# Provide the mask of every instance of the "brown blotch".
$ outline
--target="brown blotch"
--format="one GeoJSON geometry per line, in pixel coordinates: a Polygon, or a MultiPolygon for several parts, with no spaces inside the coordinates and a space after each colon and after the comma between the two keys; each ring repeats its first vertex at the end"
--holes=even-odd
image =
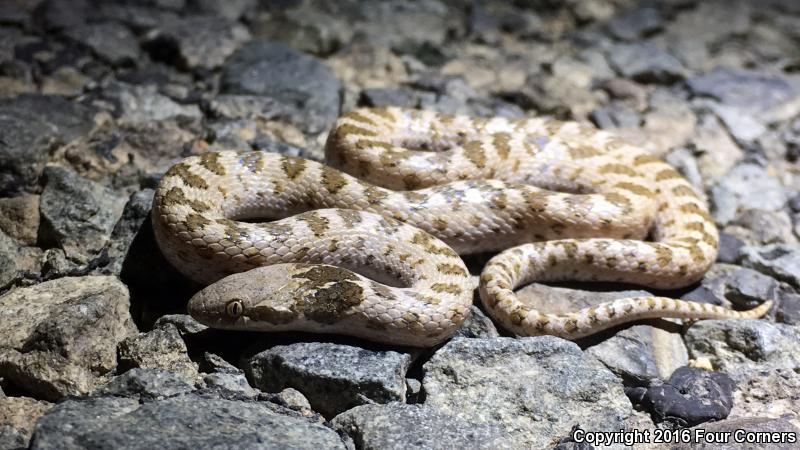
{"type": "Polygon", "coordinates": [[[689,196],[696,197],[696,193],[691,187],[684,185],[675,186],[671,191],[674,196],[689,196]]]}
{"type": "Polygon", "coordinates": [[[333,137],[334,141],[339,142],[343,142],[350,135],[364,136],[371,137],[377,136],[378,133],[352,124],[346,123],[341,123],[333,132],[333,137]]]}
{"type": "Polygon", "coordinates": [[[626,190],[640,196],[647,197],[651,197],[655,194],[649,189],[644,186],[635,183],[627,182],[618,182],[613,186],[617,188],[626,190]]]}
{"type": "Polygon", "coordinates": [[[302,284],[303,288],[308,289],[312,292],[296,304],[297,311],[302,313],[309,319],[319,323],[332,324],[342,319],[347,310],[361,303],[363,299],[363,288],[354,282],[359,278],[350,271],[332,266],[321,265],[313,266],[307,271],[293,275],[292,278],[309,280],[302,284]]]}
{"type": "Polygon", "coordinates": [[[378,204],[388,196],[388,191],[372,185],[362,183],[364,195],[366,198],[368,203],[372,205],[378,204]]]}
{"type": "Polygon", "coordinates": [[[347,180],[341,171],[326,166],[322,166],[322,183],[329,193],[334,194],[343,188],[347,184],[347,180]]]}
{"type": "Polygon", "coordinates": [[[199,159],[199,164],[211,172],[217,175],[221,176],[226,174],[225,166],[219,162],[219,153],[214,152],[201,155],[199,159]]]}
{"type": "Polygon", "coordinates": [[[599,173],[604,174],[609,174],[609,173],[626,175],[630,176],[635,177],[639,175],[636,171],[625,165],[614,163],[610,163],[612,164],[607,164],[599,168],[599,173]]]}
{"type": "Polygon", "coordinates": [[[497,154],[500,159],[505,160],[507,159],[511,151],[511,148],[509,143],[511,137],[509,133],[494,133],[492,136],[492,141],[493,145],[497,151],[497,154]]]}
{"type": "Polygon", "coordinates": [[[546,211],[548,206],[548,195],[543,193],[531,190],[526,190],[524,194],[525,201],[528,206],[532,212],[537,213],[542,213],[546,211]]]}
{"type": "Polygon", "coordinates": [[[662,181],[671,179],[675,179],[682,178],[679,172],[672,168],[666,168],[656,173],[656,181],[662,181]]]}
{"type": "Polygon", "coordinates": [[[439,254],[456,257],[457,259],[458,255],[450,248],[445,246],[437,246],[433,237],[420,229],[412,238],[411,242],[421,246],[430,253],[439,254]]]}
{"type": "Polygon", "coordinates": [[[486,154],[481,142],[479,141],[469,141],[463,145],[464,150],[464,154],[472,163],[476,167],[480,169],[485,168],[486,164],[486,154]]]}
{"type": "Polygon", "coordinates": [[[371,108],[367,110],[372,114],[379,116],[388,120],[392,121],[396,120],[396,118],[393,113],[392,113],[386,108],[371,108]]]}
{"type": "Polygon", "coordinates": [[[632,163],[637,166],[642,165],[659,162],[662,162],[661,159],[654,155],[647,154],[643,154],[635,157],[632,163]]]}
{"type": "Polygon", "coordinates": [[[195,213],[191,213],[186,216],[185,223],[188,232],[192,232],[203,228],[211,224],[211,221],[205,217],[199,214],[195,213]]]}
{"type": "Polygon", "coordinates": [[[427,199],[427,196],[416,191],[402,191],[403,196],[409,203],[416,204],[420,203],[427,199]]]}
{"type": "Polygon", "coordinates": [[[465,276],[469,274],[464,269],[464,268],[454,264],[441,263],[437,265],[437,271],[444,274],[453,275],[465,276]]]}
{"type": "Polygon", "coordinates": [[[257,322],[265,322],[276,325],[286,324],[292,322],[298,315],[294,308],[288,309],[277,309],[269,305],[259,304],[246,309],[243,315],[257,322]]]}
{"type": "Polygon", "coordinates": [[[281,160],[281,166],[285,174],[292,180],[298,177],[306,168],[306,160],[300,158],[285,156],[281,160]]]}
{"type": "Polygon", "coordinates": [[[406,188],[406,189],[410,190],[415,189],[421,186],[422,182],[420,178],[415,174],[408,174],[403,177],[403,182],[406,188]]]}
{"type": "Polygon", "coordinates": [[[462,289],[458,285],[450,283],[436,283],[430,286],[433,291],[441,293],[449,293],[455,295],[459,295],[463,293],[462,289]]]}
{"type": "Polygon", "coordinates": [[[563,241],[558,241],[553,243],[553,245],[557,245],[561,246],[564,250],[567,258],[571,259],[575,259],[577,255],[578,246],[575,242],[563,241]]]}
{"type": "Polygon", "coordinates": [[[447,221],[437,217],[438,218],[433,219],[432,225],[437,231],[442,232],[447,229],[448,225],[447,221]]]}
{"type": "Polygon", "coordinates": [[[380,148],[391,151],[394,147],[388,142],[376,140],[368,139],[360,139],[355,143],[355,147],[360,150],[371,148],[380,148]]]}
{"type": "Polygon", "coordinates": [[[329,219],[321,215],[314,211],[311,211],[295,216],[298,220],[304,221],[317,238],[326,232],[329,228],[329,219]]]}
{"type": "Polygon", "coordinates": [[[591,157],[598,156],[602,154],[602,152],[596,148],[592,146],[584,145],[569,145],[569,150],[570,156],[574,159],[583,159],[591,157]]]}
{"type": "Polygon", "coordinates": [[[208,189],[208,184],[204,178],[195,174],[190,171],[191,165],[185,162],[183,162],[175,165],[166,172],[165,178],[174,176],[182,180],[185,185],[189,187],[201,189],[208,189]]]}
{"type": "Polygon", "coordinates": [[[346,227],[352,228],[356,224],[362,221],[361,215],[358,211],[346,209],[337,209],[336,211],[344,223],[346,227]]]}
{"type": "Polygon", "coordinates": [[[629,213],[632,209],[632,204],[630,200],[625,196],[621,194],[614,192],[610,192],[608,193],[602,194],[605,199],[611,203],[621,208],[624,213],[629,213]]]}
{"type": "Polygon", "coordinates": [[[349,112],[345,117],[355,121],[365,123],[374,126],[378,125],[374,120],[364,115],[357,111],[349,112]]]}
{"type": "Polygon", "coordinates": [[[508,199],[506,193],[501,191],[495,195],[491,199],[492,207],[496,209],[502,210],[506,208],[508,204],[508,199]]]}
{"type": "Polygon", "coordinates": [[[162,198],[162,203],[166,206],[183,205],[187,205],[198,212],[203,212],[211,209],[211,205],[198,200],[191,200],[186,197],[184,191],[178,187],[172,187],[162,198]]]}

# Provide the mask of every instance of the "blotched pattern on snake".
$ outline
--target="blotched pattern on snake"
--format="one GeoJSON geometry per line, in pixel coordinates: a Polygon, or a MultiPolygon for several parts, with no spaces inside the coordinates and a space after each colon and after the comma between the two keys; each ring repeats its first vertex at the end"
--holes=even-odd
{"type": "Polygon", "coordinates": [[[336,121],[326,144],[326,164],[271,153],[223,151],[190,157],[173,166],[164,176],[155,194],[152,216],[156,238],[166,258],[186,276],[203,283],[215,283],[196,294],[188,304],[191,314],[208,325],[230,329],[283,330],[342,333],[382,342],[429,347],[449,337],[469,313],[474,287],[459,254],[500,251],[485,267],[480,278],[480,296],[487,311],[506,328],[520,335],[550,334],[575,339],[627,321],[653,317],[702,318],[758,318],[772,306],[769,302],[746,312],[662,297],[625,298],[566,314],[549,314],[536,310],[516,297],[513,289],[528,282],[570,280],[627,282],[660,289],[683,287],[699,280],[716,258],[718,233],[702,199],[680,174],[659,159],[609,133],[582,124],[539,118],[516,120],[501,118],[481,119],[393,108],[355,110],[336,121]],[[257,224],[253,219],[274,220],[257,224]]]}

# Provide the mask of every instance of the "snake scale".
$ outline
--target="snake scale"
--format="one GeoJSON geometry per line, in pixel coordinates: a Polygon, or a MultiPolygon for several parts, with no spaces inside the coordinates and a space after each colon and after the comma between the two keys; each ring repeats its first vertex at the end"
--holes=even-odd
{"type": "Polygon", "coordinates": [[[272,153],[223,151],[188,157],[168,170],[156,190],[152,218],[156,239],[167,260],[191,279],[210,285],[192,297],[187,308],[197,320],[216,328],[275,331],[288,330],[348,334],[380,342],[429,347],[449,337],[469,314],[474,288],[460,254],[501,251],[484,268],[478,285],[482,302],[492,318],[520,336],[549,334],[574,339],[635,319],[662,317],[695,319],[760,317],[772,306],[767,302],[749,311],[739,312],[712,305],[657,297],[624,298],[563,315],[540,312],[518,298],[513,289],[528,282],[569,280],[626,282],[662,289],[679,288],[698,281],[717,257],[718,232],[702,199],[678,172],[657,158],[607,132],[581,124],[547,119],[474,118],[395,108],[358,109],[337,119],[326,142],[326,164],[272,153]]]}

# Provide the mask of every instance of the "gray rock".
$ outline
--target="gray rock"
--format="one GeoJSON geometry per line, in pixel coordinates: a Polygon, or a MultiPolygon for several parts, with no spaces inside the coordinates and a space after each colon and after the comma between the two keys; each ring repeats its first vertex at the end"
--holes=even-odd
{"type": "Polygon", "coordinates": [[[406,449],[410,448],[439,449],[469,448],[474,449],[502,449],[521,448],[510,435],[496,424],[476,425],[445,413],[436,409],[418,405],[408,405],[400,403],[392,403],[387,405],[365,405],[356,407],[337,416],[332,423],[335,429],[350,436],[355,444],[356,448],[367,449],[406,449]]]}
{"type": "Polygon", "coordinates": [[[575,424],[595,431],[619,429],[631,412],[631,405],[623,392],[620,380],[594,358],[585,356],[576,344],[554,337],[547,336],[531,338],[454,339],[441,348],[424,366],[423,388],[425,393],[425,407],[435,408],[466,422],[478,425],[497,425],[513,436],[519,446],[525,448],[544,448],[552,444],[551,440],[554,436],[567,435],[575,424]]]}
{"type": "Polygon", "coordinates": [[[40,243],[46,246],[51,246],[63,249],[67,257],[80,263],[86,263],[95,258],[106,245],[124,206],[124,199],[113,191],[61,167],[49,166],[44,171],[44,188],[42,192],[40,210],[41,214],[40,243]]]}
{"type": "Polygon", "coordinates": [[[769,211],[781,210],[787,201],[787,197],[782,185],[775,177],[769,175],[765,169],[757,165],[748,163],[743,163],[738,165],[725,175],[716,186],[712,187],[711,195],[712,211],[715,221],[723,226],[733,220],[740,209],[756,208],[769,211]]]}
{"type": "Polygon", "coordinates": [[[194,70],[204,70],[218,68],[243,43],[248,40],[250,36],[247,28],[236,22],[229,21],[217,16],[206,15],[182,17],[170,22],[163,24],[150,32],[145,36],[144,45],[146,49],[154,59],[164,60],[169,63],[177,64],[182,68],[194,70]]]}
{"type": "Polygon", "coordinates": [[[782,76],[755,71],[720,67],[707,74],[701,75],[687,80],[687,85],[696,96],[710,97],[720,102],[724,105],[735,108],[740,111],[764,119],[768,122],[791,117],[800,111],[800,89],[782,76]]]}
{"type": "Polygon", "coordinates": [[[617,16],[608,22],[608,28],[612,35],[619,39],[630,41],[649,35],[659,30],[663,27],[664,19],[658,10],[652,7],[644,7],[635,10],[623,15],[617,16]]]}
{"type": "MultiPolygon", "coordinates": [[[[744,439],[755,438],[757,433],[763,436],[771,433],[782,434],[795,433],[795,441],[800,434],[800,429],[788,418],[752,417],[743,417],[704,424],[698,427],[701,438],[691,443],[677,443],[669,447],[674,450],[690,450],[700,447],[709,450],[739,450],[747,446],[746,442],[737,442],[732,435],[736,432],[743,430],[751,436],[744,435],[744,439]],[[730,433],[731,437],[728,442],[718,442],[713,438],[719,435],[715,433],[730,433]],[[708,438],[701,437],[708,436],[708,438]]],[[[796,448],[797,443],[775,442],[767,444],[756,444],[752,448],[767,446],[771,450],[791,450],[796,448]]],[[[696,433],[693,428],[692,435],[696,433]]]]}
{"type": "Polygon", "coordinates": [[[772,211],[768,211],[761,209],[746,209],[739,212],[733,221],[726,228],[729,232],[738,234],[749,243],[759,245],[777,243],[796,244],[798,239],[793,236],[792,222],[790,217],[784,210],[772,211]]]}
{"type": "Polygon", "coordinates": [[[691,358],[708,358],[716,368],[727,373],[737,382],[746,378],[751,374],[768,370],[796,370],[800,365],[800,332],[796,327],[780,324],[775,324],[760,320],[705,320],[694,323],[688,330],[685,337],[691,358]]]}
{"type": "Polygon", "coordinates": [[[160,368],[169,370],[190,378],[199,376],[197,366],[187,355],[187,348],[177,328],[173,325],[167,324],[152,331],[128,338],[119,343],[118,354],[119,365],[123,370],[136,367],[143,368],[160,368]]]}
{"type": "Polygon", "coordinates": [[[181,336],[185,338],[189,338],[194,337],[210,328],[198,322],[188,314],[171,314],[160,317],[154,324],[154,328],[170,328],[173,326],[177,328],[181,336]]]}
{"type": "Polygon", "coordinates": [[[800,294],[782,291],[779,295],[780,300],[775,313],[775,320],[779,322],[791,325],[800,325],[800,294]]]}
{"type": "Polygon", "coordinates": [[[591,113],[590,118],[597,127],[605,129],[616,128],[636,128],[641,124],[642,120],[641,116],[633,109],[623,103],[618,101],[614,101],[607,105],[595,110],[591,113]]]}
{"type": "Polygon", "coordinates": [[[742,259],[742,265],[753,268],[761,272],[792,285],[796,288],[800,287],[800,245],[774,244],[760,247],[752,246],[746,246],[741,249],[742,259]]]}
{"type": "Polygon", "coordinates": [[[652,386],[647,390],[643,403],[657,423],[665,422],[673,427],[687,427],[710,421],[720,420],[728,417],[733,405],[733,394],[734,384],[730,377],[723,373],[688,367],[681,367],[665,383],[652,386]]]}
{"type": "Polygon", "coordinates": [[[472,305],[470,314],[456,331],[454,337],[458,336],[468,338],[492,338],[499,337],[499,334],[491,319],[484,314],[482,310],[476,306],[472,305]]]}
{"type": "Polygon", "coordinates": [[[276,392],[289,387],[296,389],[306,396],[314,409],[329,418],[355,406],[372,402],[385,403],[404,400],[406,394],[405,373],[411,362],[411,355],[389,351],[373,351],[346,345],[310,342],[276,346],[259,353],[244,361],[244,369],[253,386],[268,392],[276,392]]]}
{"type": "Polygon", "coordinates": [[[212,373],[203,375],[202,384],[206,390],[212,390],[220,393],[223,395],[234,395],[238,397],[255,398],[259,395],[259,391],[251,387],[243,373],[238,374],[226,373],[212,373]]]}
{"type": "Polygon", "coordinates": [[[231,0],[223,2],[212,0],[191,0],[191,4],[196,8],[211,15],[221,16],[229,20],[235,21],[244,15],[247,11],[256,8],[258,0],[231,0]]]}
{"type": "Polygon", "coordinates": [[[168,370],[157,368],[134,368],[121,375],[114,377],[110,382],[91,393],[94,397],[110,396],[135,398],[143,402],[172,397],[193,391],[195,387],[192,381],[183,375],[168,370]]]}
{"type": "Polygon", "coordinates": [[[215,118],[238,119],[251,119],[257,117],[272,120],[284,118],[289,116],[291,111],[289,107],[274,98],[256,95],[227,95],[223,94],[215,97],[208,102],[208,110],[215,118]]]}
{"type": "Polygon", "coordinates": [[[292,410],[297,411],[307,417],[309,417],[315,414],[312,410],[309,402],[302,393],[292,388],[287,388],[276,394],[268,395],[271,397],[269,401],[288,408],[292,410]]]}
{"type": "Polygon", "coordinates": [[[778,296],[778,282],[773,278],[762,274],[754,270],[745,268],[741,268],[730,274],[727,278],[725,285],[725,297],[739,307],[748,309],[757,306],[767,300],[777,300],[778,296]]]}
{"type": "Polygon", "coordinates": [[[688,354],[678,329],[671,332],[645,325],[637,325],[620,331],[613,336],[597,344],[586,349],[586,353],[595,357],[613,372],[632,385],[647,386],[652,380],[669,377],[675,369],[688,363],[688,354]]]}
{"type": "Polygon", "coordinates": [[[4,232],[0,231],[0,293],[15,286],[25,285],[35,281],[39,276],[39,262],[42,256],[42,252],[39,248],[33,247],[22,247],[20,243],[6,235],[4,232]]]}
{"type": "Polygon", "coordinates": [[[0,100],[0,134],[3,138],[0,142],[0,195],[4,196],[30,190],[36,182],[48,159],[50,150],[56,145],[66,143],[89,132],[93,125],[94,110],[59,97],[28,94],[23,94],[12,100],[0,100]]]}
{"type": "Polygon", "coordinates": [[[154,189],[146,189],[133,193],[125,205],[120,218],[117,222],[112,231],[108,248],[108,255],[110,259],[110,263],[105,267],[105,273],[107,273],[119,276],[122,270],[123,264],[133,241],[145,221],[149,216],[154,193],[154,189]]]}
{"type": "Polygon", "coordinates": [[[419,103],[419,93],[407,88],[369,88],[361,91],[359,101],[360,105],[371,107],[384,107],[393,106],[409,108],[415,108],[419,103]]]}
{"type": "Polygon", "coordinates": [[[159,93],[156,86],[148,85],[130,85],[123,83],[113,83],[102,92],[102,97],[114,103],[115,114],[119,116],[118,122],[127,126],[138,126],[150,121],[162,121],[167,119],[183,117],[188,118],[202,118],[202,113],[196,105],[182,105],[175,102],[168,97],[159,93]]]}
{"type": "Polygon", "coordinates": [[[26,448],[34,427],[36,421],[53,406],[52,404],[26,397],[6,397],[0,394],[0,448],[26,448]]]}
{"type": "Polygon", "coordinates": [[[678,59],[651,42],[631,44],[619,44],[613,47],[609,53],[609,60],[619,74],[637,81],[667,84],[684,78],[688,72],[678,59]]]}
{"type": "Polygon", "coordinates": [[[220,399],[194,394],[186,394],[141,404],[134,398],[104,397],[65,401],[54,408],[37,423],[31,444],[31,449],[166,448],[232,448],[275,449],[346,448],[336,433],[328,428],[303,418],[278,414],[265,402],[220,399]]]}
{"type": "Polygon", "coordinates": [[[139,57],[140,51],[136,36],[123,24],[112,22],[105,22],[101,23],[87,24],[66,30],[65,35],[74,40],[90,48],[97,56],[113,65],[136,63],[139,57]]]}
{"type": "Polygon", "coordinates": [[[732,136],[740,142],[753,142],[767,131],[767,126],[762,122],[761,118],[750,114],[750,111],[744,112],[739,108],[723,104],[711,103],[707,105],[725,125],[732,136]]]}
{"type": "Polygon", "coordinates": [[[719,235],[719,244],[717,262],[723,263],[734,264],[738,263],[740,260],[740,253],[741,249],[745,244],[742,240],[737,237],[723,231],[719,235]]]}
{"type": "Polygon", "coordinates": [[[6,198],[0,198],[0,230],[10,237],[15,239],[23,245],[30,246],[36,245],[40,219],[39,213],[40,199],[39,195],[23,195],[18,197],[6,198]]]}
{"type": "Polygon", "coordinates": [[[117,367],[116,346],[119,341],[137,332],[130,317],[128,289],[114,277],[91,276],[79,278],[63,278],[15,290],[0,297],[0,376],[43,399],[57,400],[66,396],[86,394],[103,382],[102,377],[117,367]]]}
{"type": "Polygon", "coordinates": [[[62,0],[47,0],[38,7],[36,12],[39,19],[47,29],[54,30],[58,30],[83,24],[86,20],[90,7],[89,1],[83,0],[66,1],[62,0]]]}
{"type": "Polygon", "coordinates": [[[223,93],[232,94],[258,95],[273,98],[290,110],[295,124],[310,133],[318,133],[326,129],[339,114],[340,84],[328,67],[319,60],[292,49],[284,44],[264,41],[252,41],[234,53],[228,60],[223,69],[221,84],[223,93]]]}

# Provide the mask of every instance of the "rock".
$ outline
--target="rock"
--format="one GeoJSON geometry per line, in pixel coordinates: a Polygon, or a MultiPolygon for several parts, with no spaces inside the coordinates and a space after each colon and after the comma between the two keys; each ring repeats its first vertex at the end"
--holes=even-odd
{"type": "Polygon", "coordinates": [[[308,399],[314,409],[329,418],[355,406],[371,402],[384,403],[404,400],[406,394],[405,373],[411,362],[411,355],[389,351],[372,351],[352,346],[327,343],[308,342],[277,346],[259,353],[243,362],[245,371],[252,385],[267,392],[275,392],[291,387],[303,393],[308,399]]]}
{"type": "Polygon", "coordinates": [[[35,12],[38,20],[49,30],[58,30],[83,24],[86,20],[90,6],[89,2],[85,0],[66,1],[62,0],[47,0],[38,5],[35,12]]]}
{"type": "Polygon", "coordinates": [[[686,69],[678,59],[651,42],[644,42],[632,44],[616,44],[609,53],[609,61],[615,69],[621,76],[641,82],[667,84],[683,79],[687,74],[686,69]]]}
{"type": "Polygon", "coordinates": [[[29,284],[40,276],[40,261],[42,257],[42,251],[36,247],[22,247],[19,242],[7,236],[4,232],[0,231],[0,293],[15,286],[19,286],[29,284]]]}
{"type": "Polygon", "coordinates": [[[408,108],[415,108],[419,103],[419,97],[420,93],[414,91],[406,88],[369,88],[361,91],[358,105],[370,107],[383,107],[394,106],[408,108]]]}
{"type": "Polygon", "coordinates": [[[287,388],[276,394],[274,398],[269,400],[296,411],[305,412],[311,411],[311,405],[302,393],[292,388],[287,388]]]}
{"type": "Polygon", "coordinates": [[[250,38],[247,28],[238,23],[216,16],[210,16],[181,17],[158,27],[147,34],[144,40],[144,47],[153,58],[173,64],[178,64],[181,68],[193,70],[207,70],[216,68],[222,65],[225,61],[239,46],[250,38]]]}
{"type": "Polygon", "coordinates": [[[733,234],[737,234],[749,243],[759,245],[776,243],[795,244],[799,243],[793,234],[791,217],[783,210],[773,211],[768,211],[760,209],[746,209],[739,212],[735,219],[724,229],[733,234]]]}
{"type": "Polygon", "coordinates": [[[228,59],[222,71],[221,88],[223,93],[232,94],[258,95],[271,98],[284,105],[291,112],[293,123],[310,133],[318,133],[328,128],[339,114],[340,90],[341,86],[328,67],[319,60],[292,49],[284,44],[265,41],[252,41],[241,48],[228,59]]]}
{"type": "Polygon", "coordinates": [[[162,368],[178,373],[188,378],[199,376],[197,366],[187,355],[187,348],[178,330],[174,325],[166,324],[149,332],[128,338],[119,343],[118,356],[120,367],[124,370],[135,367],[144,368],[162,368]]]}
{"type": "Polygon", "coordinates": [[[146,189],[133,193],[125,205],[120,218],[117,222],[112,231],[108,251],[108,255],[111,261],[105,268],[105,273],[107,273],[119,276],[121,272],[124,261],[127,256],[130,247],[133,241],[143,224],[149,216],[151,208],[154,193],[154,189],[146,189]]]}
{"type": "Polygon", "coordinates": [[[34,427],[35,422],[52,407],[52,404],[26,397],[5,397],[0,393],[0,448],[26,448],[34,427]]]}
{"type": "Polygon", "coordinates": [[[495,338],[500,336],[492,321],[481,309],[473,305],[470,314],[456,331],[454,337],[458,336],[468,338],[495,338]]]}
{"type": "Polygon", "coordinates": [[[590,118],[595,125],[599,128],[607,129],[614,128],[636,128],[640,125],[642,120],[640,115],[634,110],[623,103],[614,101],[607,105],[592,111],[590,118]]]}
{"type": "Polygon", "coordinates": [[[116,377],[105,385],[92,392],[92,396],[97,397],[108,396],[134,398],[142,402],[146,402],[166,398],[172,397],[194,391],[195,387],[192,381],[183,375],[167,370],[159,368],[134,368],[116,377]]]}
{"type": "Polygon", "coordinates": [[[671,332],[646,325],[637,325],[620,331],[613,336],[597,344],[586,349],[586,353],[593,356],[630,385],[647,386],[652,380],[669,377],[675,369],[688,363],[688,356],[686,348],[679,333],[675,331],[671,332]]]}
{"type": "Polygon", "coordinates": [[[664,160],[675,168],[679,172],[700,192],[704,192],[704,179],[700,172],[697,159],[691,150],[683,146],[672,151],[665,156],[664,160]]]}
{"type": "Polygon", "coordinates": [[[769,211],[776,211],[782,209],[788,199],[783,187],[775,177],[769,175],[765,169],[757,165],[749,163],[743,163],[736,166],[722,178],[718,184],[712,187],[711,194],[712,212],[716,222],[723,225],[734,219],[739,209],[756,208],[769,211]]]}
{"type": "Polygon", "coordinates": [[[287,106],[274,98],[255,95],[226,95],[222,94],[215,97],[208,102],[208,110],[215,118],[238,119],[260,117],[269,120],[274,120],[289,116],[290,110],[287,106]]]}
{"type": "MultiPolygon", "coordinates": [[[[691,444],[684,444],[676,443],[669,447],[675,450],[690,450],[701,446],[705,449],[712,450],[736,450],[745,448],[748,442],[757,442],[759,436],[781,435],[785,436],[789,433],[795,433],[795,441],[800,433],[800,428],[787,418],[753,417],[741,417],[743,418],[730,419],[704,424],[698,428],[703,431],[692,430],[692,434],[701,433],[701,439],[693,440],[691,444]],[[725,433],[731,434],[728,442],[716,442],[715,437],[725,433]]],[[[771,443],[755,444],[757,446],[767,446],[772,450],[791,450],[796,448],[796,443],[791,443],[776,441],[771,443]]]]}
{"type": "Polygon", "coordinates": [[[324,426],[300,417],[284,415],[274,412],[266,402],[220,399],[191,393],[140,404],[135,398],[103,397],[69,400],[58,405],[40,419],[35,428],[31,448],[40,450],[66,448],[80,449],[99,448],[250,448],[257,449],[296,448],[345,449],[344,444],[335,432],[324,426]]]}
{"type": "Polygon", "coordinates": [[[738,163],[742,160],[744,153],[740,147],[733,141],[723,125],[713,114],[703,114],[698,117],[696,132],[691,138],[691,142],[698,153],[698,166],[703,177],[704,186],[711,186],[732,169],[738,163]]]}
{"type": "Polygon", "coordinates": [[[417,405],[408,405],[400,403],[391,403],[387,405],[368,405],[358,406],[339,415],[332,422],[335,429],[350,436],[353,440],[357,448],[386,449],[406,449],[410,447],[430,449],[451,449],[455,448],[486,449],[499,449],[518,448],[512,436],[495,424],[475,425],[435,409],[417,405]]]}
{"type": "Polygon", "coordinates": [[[740,250],[745,244],[742,240],[726,232],[722,231],[719,235],[719,244],[717,262],[724,263],[735,264],[739,262],[740,258],[740,250]]]}
{"type": "Polygon", "coordinates": [[[233,21],[237,20],[248,11],[257,7],[257,0],[232,0],[224,2],[220,2],[212,0],[191,0],[192,5],[199,10],[211,15],[220,16],[233,21]]]}
{"type": "Polygon", "coordinates": [[[753,373],[768,370],[796,370],[800,365],[800,331],[788,325],[770,323],[762,320],[705,320],[694,323],[688,330],[685,337],[691,358],[708,358],[717,369],[725,372],[738,382],[753,373]]]}
{"type": "Polygon", "coordinates": [[[113,65],[119,65],[136,63],[139,57],[140,51],[136,36],[123,24],[112,22],[105,22],[101,23],[87,24],[64,31],[66,36],[90,48],[100,58],[113,65]]]}
{"type": "Polygon", "coordinates": [[[794,325],[800,325],[800,294],[797,294],[789,292],[781,291],[779,295],[780,300],[775,313],[775,320],[778,322],[794,325]]]}
{"type": "Polygon", "coordinates": [[[800,89],[782,76],[755,71],[720,67],[707,74],[691,78],[686,83],[694,95],[713,98],[726,106],[734,108],[740,113],[759,118],[759,122],[769,123],[775,121],[789,118],[800,112],[800,89]]]}
{"type": "Polygon", "coordinates": [[[69,395],[87,394],[102,382],[102,377],[117,367],[116,346],[119,341],[137,332],[130,317],[128,289],[114,277],[90,276],[78,278],[63,278],[15,290],[0,297],[0,375],[25,391],[30,392],[43,399],[57,400],[69,395]]]}
{"type": "Polygon", "coordinates": [[[232,373],[212,373],[203,375],[202,384],[206,390],[212,390],[218,392],[223,396],[228,395],[236,396],[238,398],[242,397],[255,399],[258,395],[259,391],[251,387],[243,373],[234,374],[232,373]]]}
{"type": "Polygon", "coordinates": [[[23,94],[14,99],[0,101],[0,135],[4,136],[0,143],[0,196],[6,196],[32,189],[49,157],[49,152],[53,147],[70,141],[90,131],[93,125],[92,119],[94,110],[59,97],[28,94],[23,94]]]}
{"type": "Polygon", "coordinates": [[[157,121],[181,117],[198,119],[202,117],[200,109],[195,105],[182,105],[157,92],[157,86],[135,85],[130,85],[123,83],[114,83],[102,92],[102,97],[111,101],[114,105],[115,114],[119,116],[118,123],[127,126],[138,126],[146,122],[157,121]]]}
{"type": "Polygon", "coordinates": [[[758,118],[747,113],[743,113],[741,109],[722,104],[712,103],[707,105],[725,125],[728,130],[733,137],[740,142],[745,143],[752,142],[767,132],[767,127],[758,118]]]}
{"type": "Polygon", "coordinates": [[[0,198],[0,230],[10,237],[16,239],[20,244],[31,246],[36,244],[39,225],[39,203],[40,197],[37,195],[23,195],[23,196],[8,198],[0,198]]]}
{"type": "Polygon", "coordinates": [[[176,327],[182,337],[187,338],[195,337],[210,328],[200,323],[187,314],[172,314],[162,316],[154,323],[154,328],[167,328],[176,327]]]}
{"type": "Polygon", "coordinates": [[[44,185],[40,200],[41,226],[39,236],[40,243],[46,246],[62,248],[68,258],[80,263],[86,263],[97,256],[106,245],[116,223],[122,212],[124,201],[117,193],[94,182],[79,176],[70,170],[50,165],[43,171],[44,185]]]}
{"type": "Polygon", "coordinates": [[[753,268],[761,272],[792,285],[796,288],[800,287],[800,245],[773,244],[765,246],[746,246],[741,249],[742,259],[742,265],[753,268]]]}
{"type": "Polygon", "coordinates": [[[576,344],[554,337],[547,336],[531,338],[454,339],[438,350],[423,367],[424,376],[425,408],[434,408],[474,425],[495,425],[501,427],[514,438],[520,448],[544,448],[552,444],[551,440],[554,436],[567,435],[574,425],[597,431],[618,430],[631,413],[631,406],[624,394],[619,380],[598,361],[583,354],[576,344]]]}
{"type": "Polygon", "coordinates": [[[663,27],[664,19],[657,8],[649,7],[644,7],[634,10],[626,14],[616,16],[608,22],[607,26],[612,35],[619,39],[629,41],[634,41],[642,37],[645,37],[658,31],[663,27]]]}
{"type": "Polygon", "coordinates": [[[704,422],[720,420],[726,418],[729,414],[733,405],[732,393],[734,384],[730,377],[723,373],[688,367],[682,367],[675,371],[666,383],[649,387],[642,403],[648,409],[656,423],[665,422],[673,427],[681,427],[694,426],[704,422]]]}
{"type": "Polygon", "coordinates": [[[767,300],[777,300],[778,296],[778,284],[776,280],[751,269],[741,268],[730,274],[726,281],[725,297],[740,308],[749,309],[757,306],[767,300]]]}

